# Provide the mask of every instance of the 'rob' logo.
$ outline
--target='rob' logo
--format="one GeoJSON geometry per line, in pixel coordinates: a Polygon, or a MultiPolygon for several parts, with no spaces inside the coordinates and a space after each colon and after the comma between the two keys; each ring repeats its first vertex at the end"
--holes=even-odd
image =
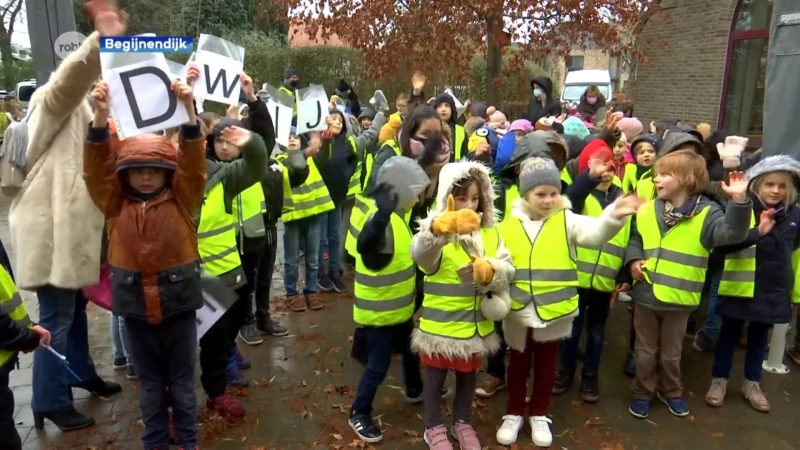
{"type": "MultiPolygon", "coordinates": [[[[54,53],[62,60],[74,52],[79,51],[83,42],[86,38],[86,36],[78,32],[67,32],[58,36],[54,44],[54,53]]],[[[78,55],[80,60],[85,63],[88,56],[88,52],[84,52],[87,54],[78,55]]]]}

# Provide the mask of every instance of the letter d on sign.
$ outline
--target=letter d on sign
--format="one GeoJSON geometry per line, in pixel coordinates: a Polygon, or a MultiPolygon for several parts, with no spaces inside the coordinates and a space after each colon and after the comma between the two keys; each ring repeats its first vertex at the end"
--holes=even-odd
{"type": "Polygon", "coordinates": [[[144,66],[129,71],[118,73],[124,88],[136,126],[139,129],[158,124],[165,121],[174,115],[178,102],[177,98],[171,88],[171,81],[168,75],[158,68],[150,66],[144,66]],[[135,93],[132,86],[131,79],[144,75],[152,75],[159,79],[164,85],[164,89],[168,92],[168,101],[167,110],[159,116],[148,118],[143,118],[135,93]]]}

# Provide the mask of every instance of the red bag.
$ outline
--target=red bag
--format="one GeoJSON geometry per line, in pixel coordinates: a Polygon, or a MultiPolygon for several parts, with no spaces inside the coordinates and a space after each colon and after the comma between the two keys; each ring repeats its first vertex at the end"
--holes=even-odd
{"type": "Polygon", "coordinates": [[[112,291],[109,277],[110,271],[108,264],[102,264],[100,270],[100,277],[99,281],[96,285],[85,287],[81,290],[87,300],[106,310],[111,311],[112,299],[112,291]]]}

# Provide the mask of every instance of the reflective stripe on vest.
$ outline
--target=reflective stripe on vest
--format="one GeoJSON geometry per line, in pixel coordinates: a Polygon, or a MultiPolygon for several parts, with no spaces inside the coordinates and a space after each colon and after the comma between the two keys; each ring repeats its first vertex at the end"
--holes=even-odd
{"type": "Polygon", "coordinates": [[[638,166],[635,164],[627,164],[625,167],[624,173],[622,181],[622,188],[624,193],[627,194],[636,191],[637,181],[637,176],[638,166]]]}
{"type": "Polygon", "coordinates": [[[532,302],[540,319],[546,322],[552,321],[571,314],[578,309],[578,280],[577,263],[571,258],[566,226],[566,214],[563,210],[545,221],[532,243],[520,219],[512,216],[509,220],[500,224],[499,229],[504,242],[514,243],[508,246],[516,271],[510,290],[513,310],[520,310],[532,302]]]}
{"type": "MultiPolygon", "coordinates": [[[[31,328],[32,324],[28,315],[22,299],[13,281],[7,271],[0,265],[0,314],[9,316],[16,324],[22,328],[31,328]]],[[[4,349],[0,349],[0,368],[17,352],[4,349]]]]}
{"type": "Polygon", "coordinates": [[[207,192],[201,210],[200,222],[197,230],[198,248],[204,271],[211,276],[220,276],[240,266],[241,262],[237,251],[236,236],[237,223],[235,217],[225,211],[224,198],[224,189],[221,182],[217,182],[211,190],[207,192]]]}
{"type": "Polygon", "coordinates": [[[295,98],[295,100],[293,103],[293,117],[297,116],[298,101],[296,98],[296,93],[294,92],[290,89],[285,86],[280,86],[279,90],[284,92],[289,95],[293,98],[295,98]]]}
{"type": "MultiPolygon", "coordinates": [[[[449,243],[443,247],[440,268],[433,274],[424,277],[424,297],[419,327],[422,332],[454,339],[470,339],[475,336],[486,337],[494,332],[494,323],[483,316],[481,309],[483,294],[477,291],[474,285],[462,283],[457,273],[458,269],[470,263],[470,257],[460,244],[449,243]]],[[[485,258],[495,257],[499,243],[498,231],[493,228],[481,228],[481,235],[485,251],[485,258]]]]}
{"type": "MultiPolygon", "coordinates": [[[[726,255],[724,265],[723,271],[718,291],[718,295],[744,298],[752,298],[754,294],[755,290],[756,252],[756,244],[736,252],[726,255]]],[[[751,229],[756,226],[755,216],[751,214],[751,229]]]]}
{"type": "Polygon", "coordinates": [[[460,125],[455,125],[454,130],[455,128],[455,161],[460,161],[462,157],[462,149],[465,138],[466,140],[466,135],[464,127],[460,125]]]}
{"type": "Polygon", "coordinates": [[[361,178],[363,163],[363,152],[359,153],[357,149],[355,138],[352,136],[348,136],[348,141],[356,157],[357,163],[355,172],[351,178],[348,187],[347,196],[355,195],[362,192],[361,178]]]}
{"type": "Polygon", "coordinates": [[[655,188],[652,176],[652,170],[648,170],[648,171],[644,173],[636,183],[636,192],[638,196],[647,200],[655,200],[655,188]]]}
{"type": "Polygon", "coordinates": [[[513,201],[520,197],[518,186],[516,184],[512,184],[506,191],[505,196],[505,205],[504,216],[503,221],[507,220],[511,215],[513,201]]]}
{"type": "Polygon", "coordinates": [[[311,156],[307,160],[309,171],[306,181],[301,185],[291,189],[292,195],[292,202],[293,210],[282,213],[282,219],[284,223],[318,215],[330,211],[334,209],[334,205],[331,199],[327,188],[311,156]]]}
{"type": "MultiPolygon", "coordinates": [[[[356,255],[356,272],[355,276],[353,318],[357,324],[368,326],[386,326],[406,322],[413,316],[415,307],[416,267],[410,255],[412,233],[402,217],[395,213],[391,215],[389,227],[393,237],[393,252],[391,262],[378,272],[367,269],[360,255],[356,255]]],[[[367,217],[378,210],[374,206],[368,209],[367,217]]]]}
{"type": "Polygon", "coordinates": [[[355,257],[357,253],[357,241],[359,234],[367,219],[370,210],[374,204],[374,200],[359,194],[355,196],[354,206],[350,216],[350,221],[347,234],[345,238],[345,248],[348,253],[355,257]]]}
{"type": "Polygon", "coordinates": [[[656,298],[660,302],[690,307],[699,305],[704,284],[708,263],[709,252],[700,241],[701,230],[709,210],[706,206],[690,218],[678,222],[662,236],[658,220],[656,202],[651,200],[640,208],[636,220],[637,229],[642,238],[645,260],[643,271],[646,280],[653,285],[653,292],[656,298]]]}
{"type": "MultiPolygon", "coordinates": [[[[279,165],[281,169],[282,173],[282,180],[283,198],[282,209],[281,214],[294,210],[294,203],[293,203],[291,187],[288,170],[284,164],[280,161],[276,159],[276,161],[279,165]]],[[[267,212],[266,207],[263,213],[267,212]]]]}
{"type": "MultiPolygon", "coordinates": [[[[629,216],[625,221],[625,225],[612,239],[598,247],[577,246],[579,288],[593,289],[602,292],[613,292],[616,286],[616,278],[624,262],[625,251],[629,240],[631,220],[629,216]]],[[[582,215],[598,218],[602,214],[603,210],[598,200],[591,194],[586,199],[582,215]]]]}
{"type": "Polygon", "coordinates": [[[266,235],[265,225],[263,215],[266,211],[266,203],[263,191],[262,184],[259,182],[250,187],[237,196],[232,205],[232,210],[234,218],[238,221],[239,230],[246,238],[255,238],[262,237],[266,235]]]}

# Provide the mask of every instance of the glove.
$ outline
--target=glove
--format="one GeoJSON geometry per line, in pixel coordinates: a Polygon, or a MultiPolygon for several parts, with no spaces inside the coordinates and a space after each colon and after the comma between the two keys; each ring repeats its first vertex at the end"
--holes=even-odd
{"type": "Polygon", "coordinates": [[[485,285],[490,283],[494,277],[494,269],[488,261],[475,255],[470,255],[472,267],[473,267],[473,278],[476,284],[481,284],[485,285]]]}
{"type": "Polygon", "coordinates": [[[269,166],[269,168],[270,170],[278,172],[282,172],[282,169],[279,163],[274,163],[269,166]]]}
{"type": "Polygon", "coordinates": [[[740,163],[741,154],[745,149],[749,140],[747,138],[736,136],[730,136],[725,139],[724,143],[717,143],[717,150],[719,155],[723,162],[723,166],[728,169],[734,169],[738,167],[740,163]]]}
{"type": "Polygon", "coordinates": [[[398,201],[398,196],[393,190],[391,186],[385,183],[381,183],[374,189],[373,195],[376,206],[381,213],[388,213],[390,214],[395,211],[398,201]]]}
{"type": "Polygon", "coordinates": [[[432,230],[434,234],[439,236],[457,234],[470,234],[479,229],[481,220],[480,216],[470,209],[464,209],[457,211],[454,210],[454,200],[451,194],[447,201],[447,208],[445,212],[434,220],[432,224],[432,230]]]}

